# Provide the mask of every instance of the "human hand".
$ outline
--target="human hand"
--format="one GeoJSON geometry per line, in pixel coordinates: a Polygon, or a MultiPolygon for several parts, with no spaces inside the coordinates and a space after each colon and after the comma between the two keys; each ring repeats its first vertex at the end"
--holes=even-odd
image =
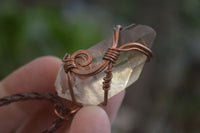
{"type": "MultiPolygon", "coordinates": [[[[46,56],[48,57],[42,57],[35,60],[20,68],[11,74],[0,82],[0,98],[6,96],[18,93],[31,92],[51,92],[55,93],[55,89],[54,84],[59,68],[61,64],[61,60],[55,57],[46,56]]],[[[32,101],[20,102],[14,103],[10,105],[1,107],[0,110],[0,131],[4,133],[16,132],[17,133],[36,133],[41,132],[49,127],[53,121],[56,116],[53,111],[53,105],[46,101],[42,101],[30,100],[32,101]]],[[[56,132],[63,133],[111,133],[111,128],[110,126],[116,114],[119,107],[124,96],[124,91],[109,99],[108,106],[104,107],[95,106],[85,107],[79,110],[75,116],[72,121],[65,122],[61,128],[56,132]]]]}

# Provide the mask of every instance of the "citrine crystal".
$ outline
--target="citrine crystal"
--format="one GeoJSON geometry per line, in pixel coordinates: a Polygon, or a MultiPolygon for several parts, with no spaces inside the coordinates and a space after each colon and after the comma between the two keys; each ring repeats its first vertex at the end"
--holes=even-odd
{"type": "MultiPolygon", "coordinates": [[[[109,91],[108,98],[112,97],[123,90],[127,87],[134,83],[138,78],[142,70],[147,57],[143,54],[138,51],[134,50],[135,51],[120,52],[120,56],[115,64],[112,72],[113,76],[111,85],[111,89],[109,91]]],[[[102,72],[93,76],[83,76],[77,75],[72,73],[72,81],[74,93],[76,98],[77,102],[81,103],[85,106],[90,105],[97,105],[103,102],[104,98],[104,92],[102,88],[103,79],[106,73],[102,72]]],[[[141,25],[132,25],[120,31],[120,38],[118,46],[120,46],[126,43],[133,42],[138,42],[142,43],[141,38],[149,48],[151,46],[156,35],[155,31],[151,28],[147,26],[141,25]]],[[[101,62],[104,55],[107,50],[112,44],[112,37],[111,37],[95,45],[87,50],[88,52],[92,54],[93,58],[93,62],[89,66],[85,68],[85,70],[93,68],[97,66],[101,62]]],[[[64,70],[63,65],[61,65],[55,84],[57,93],[61,97],[66,99],[71,100],[71,97],[68,85],[68,80],[67,75],[64,70]]]]}

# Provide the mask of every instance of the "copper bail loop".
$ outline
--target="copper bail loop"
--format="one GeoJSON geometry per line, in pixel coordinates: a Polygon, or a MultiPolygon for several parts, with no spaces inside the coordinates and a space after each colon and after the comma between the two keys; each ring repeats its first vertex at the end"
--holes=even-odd
{"type": "Polygon", "coordinates": [[[60,118],[60,119],[65,120],[67,121],[71,119],[74,114],[77,114],[75,113],[79,111],[81,107],[75,107],[71,109],[70,110],[69,112],[65,112],[65,113],[58,111],[55,107],[54,111],[55,115],[60,118]]]}

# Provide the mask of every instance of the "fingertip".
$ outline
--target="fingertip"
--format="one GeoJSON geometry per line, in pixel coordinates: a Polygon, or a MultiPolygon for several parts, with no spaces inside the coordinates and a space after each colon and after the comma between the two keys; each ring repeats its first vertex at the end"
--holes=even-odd
{"type": "Polygon", "coordinates": [[[1,82],[6,92],[10,94],[17,93],[35,91],[50,91],[54,90],[54,84],[56,76],[58,72],[59,68],[61,64],[61,60],[59,58],[51,56],[43,56],[45,57],[40,57],[23,66],[15,71],[7,77],[1,82]]]}
{"type": "Polygon", "coordinates": [[[80,110],[76,115],[73,120],[71,125],[70,132],[68,133],[109,133],[111,132],[110,123],[109,119],[106,112],[101,108],[97,106],[88,106],[90,107],[85,107],[80,110]]]}

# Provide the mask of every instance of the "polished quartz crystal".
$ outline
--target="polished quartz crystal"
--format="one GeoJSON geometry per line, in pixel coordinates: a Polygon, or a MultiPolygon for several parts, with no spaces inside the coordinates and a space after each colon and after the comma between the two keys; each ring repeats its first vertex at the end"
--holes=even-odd
{"type": "MultiPolygon", "coordinates": [[[[113,96],[120,92],[133,83],[137,80],[143,68],[144,64],[146,60],[146,56],[143,54],[135,50],[131,51],[125,52],[120,52],[120,56],[115,64],[112,72],[113,76],[111,85],[111,89],[109,91],[108,98],[113,96]]],[[[102,88],[103,77],[104,78],[106,73],[102,72],[98,74],[93,76],[80,76],[76,74],[72,73],[72,83],[75,96],[77,102],[82,103],[84,106],[89,105],[97,105],[103,102],[104,98],[104,91],[102,88]]],[[[120,31],[120,38],[118,46],[120,46],[126,43],[133,42],[140,42],[141,37],[149,48],[151,46],[156,35],[155,31],[151,28],[147,26],[141,25],[132,25],[120,31]]],[[[86,70],[94,68],[101,62],[104,55],[107,50],[112,44],[112,37],[111,37],[99,43],[88,49],[88,51],[93,55],[93,60],[91,64],[84,69],[86,70]]],[[[64,70],[63,65],[61,65],[55,84],[57,93],[61,97],[66,99],[71,100],[71,97],[68,85],[68,80],[67,75],[64,70]]]]}

